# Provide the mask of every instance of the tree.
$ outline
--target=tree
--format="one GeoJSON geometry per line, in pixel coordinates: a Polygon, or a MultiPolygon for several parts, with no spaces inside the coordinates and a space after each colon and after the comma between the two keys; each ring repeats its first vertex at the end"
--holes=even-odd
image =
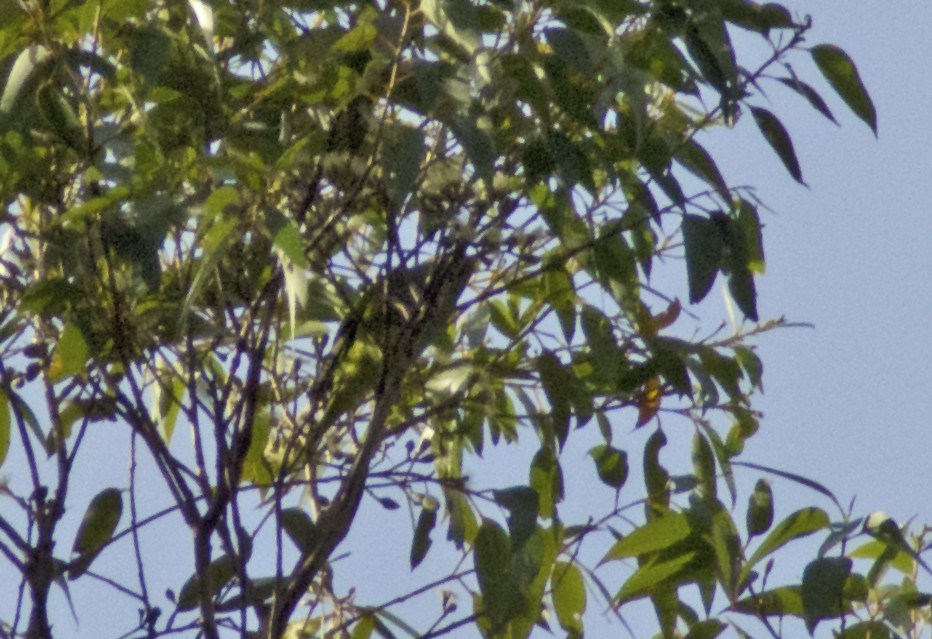
{"type": "Polygon", "coordinates": [[[633,601],[649,600],[664,636],[712,637],[757,621],[764,632],[781,637],[783,616],[802,618],[810,631],[825,620],[846,637],[907,635],[928,623],[929,596],[916,590],[922,544],[885,517],[857,518],[818,483],[738,459],[759,425],[752,398],[761,385],[762,364],[748,339],[786,323],[758,320],[754,277],[765,267],[758,203],[751,189],[730,187],[699,139],[750,117],[793,179],[804,182],[789,133],[761,97],[779,84],[834,121],[818,90],[794,73],[791,61],[807,54],[842,101],[876,132],[875,110],[851,59],[833,44],[806,45],[810,23],[777,4],[747,0],[543,1],[205,2],[31,0],[3,5],[0,49],[6,81],[0,103],[0,154],[5,233],[0,292],[0,461],[15,469],[0,498],[0,553],[21,584],[18,599],[3,606],[3,635],[49,638],[73,593],[105,583],[114,604],[139,614],[136,628],[113,628],[114,636],[295,637],[443,636],[465,627],[486,637],[527,637],[538,625],[581,638],[593,594],[622,619],[633,601]],[[411,515],[411,537],[403,541],[416,585],[378,601],[359,601],[347,590],[339,559],[365,518],[400,518],[403,505],[411,515]],[[814,505],[774,522],[773,493],[759,480],[745,510],[732,468],[741,466],[802,484],[839,505],[834,519],[814,505]],[[683,301],[700,304],[719,278],[745,320],[730,334],[682,330],[683,301]],[[816,532],[825,540],[797,583],[770,584],[771,569],[786,544],[816,532]],[[491,447],[507,447],[521,482],[469,475],[468,468],[491,447]],[[749,68],[730,40],[738,30],[770,52],[761,65],[749,68]],[[592,442],[592,467],[565,474],[563,452],[580,440],[592,442]],[[691,447],[691,463],[674,475],[660,459],[666,444],[691,447]],[[445,554],[460,559],[437,580],[419,578],[418,568],[445,554]],[[159,558],[182,547],[192,561],[180,579],[159,558]],[[120,483],[89,486],[95,479],[114,459],[123,471],[120,483]],[[605,484],[582,505],[567,500],[575,485],[605,484]],[[416,602],[438,588],[444,592],[440,608],[416,602]],[[629,465],[643,469],[643,482],[628,481],[629,465]],[[905,576],[900,584],[883,578],[890,566],[905,576]]]}

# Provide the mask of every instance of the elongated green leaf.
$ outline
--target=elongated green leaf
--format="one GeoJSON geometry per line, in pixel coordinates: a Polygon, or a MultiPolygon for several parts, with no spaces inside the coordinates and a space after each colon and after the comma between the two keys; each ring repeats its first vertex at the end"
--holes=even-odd
{"type": "Polygon", "coordinates": [[[121,492],[115,488],[109,488],[100,492],[91,500],[80,525],[73,546],[73,550],[78,556],[72,565],[69,578],[73,580],[83,574],[100,551],[111,539],[121,517],[123,507],[121,492]]]}
{"type": "Polygon", "coordinates": [[[778,78],[779,81],[796,92],[808,101],[810,105],[833,123],[838,124],[832,112],[819,93],[811,86],[794,77],[795,78],[778,78]]]}
{"type": "Polygon", "coordinates": [[[759,107],[750,107],[754,119],[769,145],[773,148],[789,173],[798,183],[805,184],[791,138],[779,119],[769,110],[759,107]]]}
{"type": "Polygon", "coordinates": [[[689,631],[684,639],[714,639],[720,635],[727,627],[724,623],[716,619],[708,619],[695,624],[691,626],[689,631]]]}
{"type": "Polygon", "coordinates": [[[517,486],[505,489],[493,491],[494,501],[509,512],[508,523],[513,549],[520,548],[536,529],[536,524],[539,508],[539,497],[537,492],[532,488],[525,486],[517,486]]]}
{"type": "Polygon", "coordinates": [[[549,518],[553,517],[557,504],[563,500],[563,477],[559,462],[551,446],[544,446],[537,452],[532,460],[529,475],[529,484],[539,496],[539,515],[544,518],[549,518]]]}
{"type": "Polygon", "coordinates": [[[805,622],[810,634],[813,633],[819,621],[839,616],[849,607],[844,595],[845,584],[851,572],[852,560],[845,557],[823,557],[809,563],[803,573],[802,588],[802,600],[805,622]]]}
{"type": "Polygon", "coordinates": [[[266,213],[265,221],[273,240],[274,245],[295,265],[302,268],[307,266],[307,260],[305,254],[305,244],[295,223],[276,210],[269,209],[266,213]]]}
{"type": "Polygon", "coordinates": [[[0,113],[7,113],[11,111],[16,100],[24,85],[36,68],[52,56],[51,52],[42,45],[32,44],[26,49],[22,51],[16,59],[10,72],[0,101],[0,113]]]}
{"type": "Polygon", "coordinates": [[[281,511],[281,526],[288,536],[301,552],[306,555],[314,550],[317,537],[316,527],[308,514],[303,510],[299,508],[288,508],[281,511]]]}
{"type": "Polygon", "coordinates": [[[780,617],[788,615],[799,617],[803,617],[802,586],[785,586],[757,594],[735,602],[732,607],[735,611],[755,615],[763,615],[769,617],[780,617]]]}
{"type": "Polygon", "coordinates": [[[581,571],[574,563],[562,562],[557,562],[554,566],[551,578],[551,590],[554,608],[561,627],[568,632],[570,637],[581,637],[583,630],[583,615],[586,609],[586,594],[585,585],[581,571]]]}
{"type": "Polygon", "coordinates": [[[616,595],[615,599],[618,604],[622,604],[628,601],[649,595],[662,585],[665,580],[671,579],[683,572],[684,568],[692,561],[696,554],[695,552],[687,552],[668,560],[655,563],[649,563],[639,568],[625,583],[616,595]]]}
{"type": "Polygon", "coordinates": [[[603,561],[637,557],[669,547],[687,537],[691,531],[689,520],[683,513],[668,513],[649,522],[635,530],[630,534],[618,540],[604,557],[603,561]]]}
{"type": "Polygon", "coordinates": [[[689,138],[678,148],[675,159],[691,172],[714,188],[721,198],[727,202],[731,199],[729,188],[711,155],[697,142],[693,138],[689,138]]]}
{"type": "Polygon", "coordinates": [[[777,525],[764,540],[744,566],[739,581],[743,582],[750,573],[752,567],[781,547],[796,539],[807,536],[817,531],[828,527],[830,523],[828,516],[823,510],[813,507],[809,507],[794,512],[777,525]]]}
{"type": "Polygon", "coordinates": [[[877,119],[875,107],[852,60],[842,49],[834,45],[822,44],[812,48],[811,52],[814,62],[836,92],[855,114],[869,126],[876,136],[877,132],[877,119]]]}
{"type": "Polygon", "coordinates": [[[223,555],[210,563],[202,573],[195,573],[184,583],[178,594],[177,602],[179,610],[184,611],[196,608],[199,602],[202,588],[206,588],[207,593],[213,598],[217,596],[220,590],[235,577],[237,568],[235,558],[229,555],[223,555]]]}
{"type": "Polygon", "coordinates": [[[696,303],[705,298],[714,283],[720,267],[725,240],[721,231],[711,219],[695,215],[688,214],[683,217],[682,223],[690,303],[696,303]]]}
{"type": "Polygon", "coordinates": [[[410,554],[410,564],[412,569],[416,568],[424,559],[432,543],[430,535],[436,524],[437,518],[436,508],[430,508],[425,505],[422,509],[417,522],[412,542],[410,554]]]}
{"type": "Polygon", "coordinates": [[[475,540],[475,566],[481,594],[481,609],[493,626],[504,623],[514,612],[520,601],[520,595],[515,590],[510,572],[511,554],[511,541],[503,529],[494,522],[486,518],[480,527],[475,540]]]}
{"type": "Polygon", "coordinates": [[[0,389],[0,466],[1,468],[7,456],[9,449],[11,437],[11,423],[10,404],[7,395],[0,389]]]}
{"type": "Polygon", "coordinates": [[[541,381],[550,406],[558,442],[561,447],[565,444],[569,431],[571,392],[572,388],[567,379],[568,375],[559,359],[549,351],[538,358],[538,369],[541,381]]]}
{"type": "Polygon", "coordinates": [[[697,430],[694,435],[692,449],[692,458],[694,471],[698,480],[703,495],[707,497],[715,498],[717,494],[717,486],[715,457],[711,446],[707,439],[697,430]]]}

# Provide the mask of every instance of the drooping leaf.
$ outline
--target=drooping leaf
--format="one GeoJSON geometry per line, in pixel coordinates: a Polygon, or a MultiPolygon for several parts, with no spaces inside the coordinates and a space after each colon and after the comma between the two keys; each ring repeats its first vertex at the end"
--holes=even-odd
{"type": "Polygon", "coordinates": [[[803,573],[801,594],[806,627],[812,634],[819,621],[839,616],[849,607],[844,595],[845,584],[851,572],[852,560],[845,557],[823,557],[809,563],[803,573]]]}
{"type": "Polygon", "coordinates": [[[474,554],[475,564],[481,595],[481,609],[493,626],[503,624],[515,611],[520,602],[520,596],[515,590],[510,571],[511,557],[511,541],[505,531],[493,521],[485,519],[480,527],[476,537],[474,554]]]}
{"type": "Polygon", "coordinates": [[[547,518],[553,517],[558,503],[563,500],[563,477],[559,462],[551,446],[543,446],[535,455],[531,462],[529,484],[539,496],[540,517],[547,518]]]}
{"type": "Polygon", "coordinates": [[[113,488],[107,488],[94,496],[88,506],[78,530],[73,546],[73,551],[77,556],[71,567],[69,578],[73,580],[82,575],[102,549],[111,539],[121,517],[123,504],[120,490],[113,488]]]}
{"type": "Polygon", "coordinates": [[[875,107],[869,95],[851,58],[839,47],[829,44],[822,44],[812,48],[811,53],[816,65],[836,92],[855,114],[869,126],[876,136],[877,132],[877,119],[875,107]]]}
{"type": "Polygon", "coordinates": [[[421,511],[416,525],[411,547],[410,556],[410,565],[413,571],[424,559],[432,543],[430,535],[436,524],[437,516],[436,508],[429,508],[426,503],[421,511]]]}
{"type": "Polygon", "coordinates": [[[582,637],[583,629],[583,615],[586,609],[586,594],[585,585],[581,571],[574,563],[564,562],[557,562],[554,566],[551,578],[551,594],[556,614],[561,627],[568,632],[570,637],[582,637]]]}
{"type": "Polygon", "coordinates": [[[776,115],[766,109],[759,107],[751,107],[751,112],[756,123],[768,143],[777,154],[783,164],[792,177],[798,182],[805,185],[798,160],[790,136],[776,115]]]}
{"type": "Polygon", "coordinates": [[[756,484],[753,492],[749,499],[748,509],[746,517],[747,529],[749,537],[762,534],[769,530],[773,522],[774,511],[772,490],[767,480],[760,479],[756,484]]]}
{"type": "Polygon", "coordinates": [[[718,226],[711,219],[687,213],[683,218],[682,228],[683,232],[690,302],[695,304],[703,299],[711,289],[720,267],[724,245],[724,238],[718,226]]]}
{"type": "Polygon", "coordinates": [[[689,138],[677,149],[676,160],[691,172],[714,188],[720,197],[727,202],[731,199],[729,188],[712,156],[693,138],[689,138]]]}
{"type": "Polygon", "coordinates": [[[693,467],[703,495],[709,498],[715,498],[717,495],[717,485],[715,456],[709,441],[697,430],[693,437],[692,454],[693,467]]]}
{"type": "Polygon", "coordinates": [[[838,123],[830,109],[821,96],[811,85],[803,82],[797,78],[793,77],[789,78],[778,78],[781,83],[790,88],[807,100],[809,104],[825,117],[837,125],[838,123]]]}
{"type": "Polygon", "coordinates": [[[492,492],[496,503],[507,510],[509,514],[508,519],[509,531],[514,550],[520,548],[536,529],[536,525],[539,509],[539,496],[535,490],[527,486],[517,486],[492,492]]]}

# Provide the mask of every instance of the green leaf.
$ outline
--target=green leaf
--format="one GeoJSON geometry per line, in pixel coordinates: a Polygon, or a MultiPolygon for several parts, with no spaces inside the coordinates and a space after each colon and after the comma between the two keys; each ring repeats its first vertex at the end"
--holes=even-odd
{"type": "Polygon", "coordinates": [[[570,374],[565,369],[557,357],[553,353],[547,352],[538,357],[537,365],[542,385],[550,405],[550,412],[553,419],[558,442],[561,448],[565,444],[569,431],[569,424],[571,413],[570,407],[572,386],[567,379],[570,374]]]}
{"type": "Polygon", "coordinates": [[[720,229],[710,218],[688,214],[683,217],[682,229],[683,233],[690,302],[697,303],[706,297],[711,289],[720,267],[725,241],[720,229]]]}
{"type": "Polygon", "coordinates": [[[350,639],[370,639],[374,630],[376,629],[377,620],[375,616],[370,614],[368,614],[361,617],[354,627],[352,632],[350,635],[350,639]]]}
{"type": "Polygon", "coordinates": [[[735,611],[752,615],[775,616],[780,617],[788,615],[803,617],[802,588],[799,586],[786,586],[757,594],[735,602],[732,607],[735,611]]]}
{"type": "Polygon", "coordinates": [[[299,508],[288,508],[281,511],[281,526],[288,536],[304,556],[310,553],[316,548],[317,535],[316,526],[307,513],[303,510],[299,508]]]}
{"type": "Polygon", "coordinates": [[[511,541],[503,529],[491,520],[484,519],[476,536],[474,553],[476,570],[481,596],[481,610],[493,626],[504,624],[515,611],[520,602],[520,596],[515,590],[510,572],[511,556],[511,541]]]}
{"type": "Polygon", "coordinates": [[[837,125],[838,123],[828,106],[818,92],[811,86],[794,77],[790,78],[777,78],[781,83],[790,88],[807,100],[811,106],[821,113],[825,117],[837,125]]]}
{"type": "Polygon", "coordinates": [[[445,490],[447,512],[450,520],[447,538],[452,541],[458,549],[462,549],[465,543],[473,543],[479,527],[472,508],[468,500],[462,492],[454,490],[445,490]]]}
{"type": "Polygon", "coordinates": [[[198,606],[202,588],[206,588],[206,592],[213,598],[217,596],[222,588],[236,576],[237,564],[234,557],[227,555],[223,555],[210,563],[203,572],[193,574],[183,585],[179,592],[177,600],[178,610],[183,611],[192,610],[198,606]]]}
{"type": "Polygon", "coordinates": [[[492,492],[495,502],[509,512],[508,523],[513,549],[519,549],[536,529],[536,525],[539,509],[539,497],[537,492],[532,488],[525,486],[517,486],[492,492]]]}
{"type": "Polygon", "coordinates": [[[583,615],[586,609],[586,594],[585,585],[581,571],[574,563],[558,562],[554,565],[551,577],[551,594],[556,615],[561,627],[568,632],[570,637],[582,637],[583,631],[583,615]]]}
{"type": "Polygon", "coordinates": [[[84,371],[89,352],[88,346],[84,339],[82,332],[76,325],[70,323],[65,325],[54,353],[48,372],[49,379],[54,382],[60,381],[84,371]]]}
{"type": "Polygon", "coordinates": [[[108,488],[97,494],[90,502],[78,530],[73,546],[73,552],[78,555],[71,567],[69,578],[74,580],[83,574],[100,551],[111,539],[121,517],[123,504],[120,490],[113,488],[108,488]]]}
{"type": "Polygon", "coordinates": [[[661,465],[659,457],[661,449],[666,445],[667,439],[662,430],[658,428],[648,439],[645,445],[643,460],[645,484],[647,491],[647,499],[645,504],[647,519],[651,520],[663,515],[669,507],[670,499],[670,476],[666,469],[661,465]]]}
{"type": "Polygon", "coordinates": [[[798,160],[790,137],[780,121],[773,113],[766,109],[758,107],[751,107],[751,112],[756,123],[768,143],[772,147],[791,176],[798,182],[805,185],[798,160]]]}
{"type": "Polygon", "coordinates": [[[615,560],[634,557],[638,557],[667,548],[689,536],[691,529],[690,521],[684,514],[671,512],[650,521],[616,542],[601,561],[615,560]]]}
{"type": "Polygon", "coordinates": [[[11,438],[11,422],[10,403],[6,394],[0,389],[0,466],[1,468],[7,456],[9,450],[11,438]]]}
{"type": "Polygon", "coordinates": [[[157,377],[152,386],[153,399],[152,408],[152,419],[159,427],[164,441],[168,444],[170,443],[181,407],[181,403],[186,390],[186,385],[183,377],[175,374],[171,366],[162,360],[156,367],[157,377]]]}
{"type": "Polygon", "coordinates": [[[743,568],[739,581],[743,583],[750,573],[751,568],[763,559],[792,541],[809,535],[817,531],[828,527],[830,523],[828,516],[823,510],[815,507],[807,507],[793,513],[777,525],[763,541],[743,568]]]}
{"type": "Polygon", "coordinates": [[[702,495],[711,498],[715,498],[717,494],[717,486],[715,456],[711,446],[707,439],[697,430],[694,435],[692,449],[692,460],[695,474],[698,479],[702,495]]]}
{"type": "Polygon", "coordinates": [[[9,73],[3,93],[0,97],[0,113],[8,113],[12,110],[21,90],[36,69],[52,56],[51,52],[42,45],[32,44],[18,55],[9,73]]]}
{"type": "Polygon", "coordinates": [[[671,580],[683,571],[694,558],[696,554],[695,552],[686,552],[667,560],[643,565],[628,579],[616,595],[615,599],[617,606],[632,600],[649,595],[662,586],[664,581],[671,580]]]}
{"type": "Polygon", "coordinates": [[[844,596],[844,586],[851,572],[852,560],[846,557],[823,557],[809,563],[803,573],[802,588],[802,599],[805,622],[809,633],[813,633],[819,621],[840,616],[849,606],[844,596]]]}
{"type": "Polygon", "coordinates": [[[436,508],[430,508],[425,505],[422,509],[417,522],[410,552],[410,565],[412,570],[418,566],[424,559],[432,543],[430,535],[436,524],[437,518],[436,508]]]}
{"type": "Polygon", "coordinates": [[[730,191],[713,158],[694,138],[689,138],[676,150],[676,159],[688,170],[714,188],[721,198],[727,202],[731,200],[730,191]]]}
{"type": "Polygon", "coordinates": [[[877,118],[875,108],[854,64],[848,55],[839,47],[828,44],[816,45],[811,50],[811,54],[817,66],[836,92],[855,114],[869,126],[876,136],[877,132],[877,118]]]}
{"type": "Polygon", "coordinates": [[[576,318],[576,293],[572,279],[564,268],[552,268],[545,271],[543,275],[544,292],[547,301],[553,308],[556,313],[567,342],[571,343],[575,332],[576,318]]]}
{"type": "Polygon", "coordinates": [[[892,639],[896,636],[882,621],[872,620],[854,624],[844,629],[844,632],[838,635],[839,639],[892,639]]]}
{"type": "Polygon", "coordinates": [[[595,463],[597,472],[603,483],[617,490],[621,489],[627,480],[629,472],[628,457],[626,452],[605,444],[601,444],[592,448],[589,452],[595,463]]]}
{"type": "Polygon", "coordinates": [[[764,479],[759,479],[749,500],[746,518],[748,535],[751,537],[765,533],[772,526],[774,513],[772,490],[768,481],[764,479]]]}
{"type": "Polygon", "coordinates": [[[267,210],[265,221],[273,240],[274,245],[296,266],[303,268],[307,266],[307,260],[305,254],[305,243],[295,222],[289,219],[276,210],[267,210]]]}
{"type": "Polygon", "coordinates": [[[489,186],[493,183],[495,154],[493,141],[487,133],[479,128],[473,120],[461,116],[452,123],[452,128],[474,167],[477,175],[489,186]]]}
{"type": "Polygon", "coordinates": [[[529,483],[539,497],[539,516],[545,518],[552,518],[556,510],[556,505],[563,500],[563,477],[559,462],[551,446],[542,446],[531,460],[529,483]]]}
{"type": "Polygon", "coordinates": [[[383,141],[379,148],[382,169],[384,173],[389,196],[395,206],[400,206],[414,189],[426,151],[424,144],[424,134],[422,130],[405,125],[392,123],[385,126],[383,141]]]}
{"type": "Polygon", "coordinates": [[[728,626],[722,622],[716,619],[708,619],[694,624],[690,627],[689,631],[684,639],[714,639],[720,635],[728,626]]]}

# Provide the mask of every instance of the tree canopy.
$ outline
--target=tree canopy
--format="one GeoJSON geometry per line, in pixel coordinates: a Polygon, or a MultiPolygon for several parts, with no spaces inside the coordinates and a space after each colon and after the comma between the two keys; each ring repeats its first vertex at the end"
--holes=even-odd
{"type": "Polygon", "coordinates": [[[751,338],[787,322],[759,317],[755,280],[765,270],[761,207],[752,187],[733,187],[701,142],[747,119],[762,133],[758,149],[804,184],[792,140],[765,92],[789,91],[833,123],[827,88],[877,134],[876,112],[852,59],[835,44],[807,42],[811,21],[778,4],[739,0],[187,0],[24,0],[0,3],[0,230],[0,473],[0,563],[19,583],[18,595],[0,604],[0,636],[50,637],[101,608],[113,612],[113,637],[438,637],[457,633],[515,639],[546,632],[577,638],[606,611],[625,627],[627,610],[649,601],[663,637],[784,636],[825,624],[846,638],[910,636],[928,623],[930,596],[917,590],[923,542],[881,514],[860,518],[816,481],[740,459],[760,424],[754,401],[764,370],[751,338]],[[386,556],[402,554],[409,564],[379,600],[354,592],[381,563],[350,566],[360,538],[386,556]],[[770,480],[794,482],[810,490],[814,504],[778,518],[770,480]],[[797,539],[822,539],[794,580],[776,569],[797,539]],[[700,320],[715,282],[728,289],[732,326],[700,320]],[[809,57],[822,78],[798,77],[793,62],[809,57]],[[565,453],[584,442],[589,462],[565,453]],[[403,538],[381,532],[411,521],[403,538]],[[493,452],[508,468],[481,465],[493,452]]]}

